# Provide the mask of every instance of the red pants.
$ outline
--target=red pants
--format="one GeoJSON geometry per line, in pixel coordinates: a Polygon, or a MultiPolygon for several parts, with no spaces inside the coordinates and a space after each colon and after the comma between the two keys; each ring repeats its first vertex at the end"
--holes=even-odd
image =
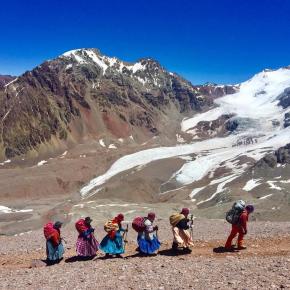
{"type": "Polygon", "coordinates": [[[238,233],[238,247],[242,246],[243,242],[243,239],[244,235],[243,230],[240,226],[234,225],[232,225],[232,229],[230,234],[226,242],[225,247],[226,248],[231,248],[232,244],[232,241],[236,236],[238,233]]]}

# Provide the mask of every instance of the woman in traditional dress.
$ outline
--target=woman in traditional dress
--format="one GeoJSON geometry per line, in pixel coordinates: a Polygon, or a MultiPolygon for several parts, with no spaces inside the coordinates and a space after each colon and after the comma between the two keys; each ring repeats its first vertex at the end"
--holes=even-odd
{"type": "Polygon", "coordinates": [[[100,248],[106,255],[106,257],[114,256],[122,258],[121,254],[125,253],[124,252],[124,247],[123,238],[121,233],[124,232],[128,231],[127,229],[123,229],[122,226],[122,221],[124,221],[124,215],[122,214],[118,214],[114,219],[107,222],[105,226],[105,230],[107,231],[107,234],[103,239],[100,244],[100,248]]]}
{"type": "Polygon", "coordinates": [[[60,229],[62,225],[63,224],[59,221],[58,221],[53,224],[52,222],[47,223],[44,227],[44,235],[46,239],[46,244],[47,264],[51,265],[58,263],[63,259],[64,249],[60,233],[60,229]]]}
{"type": "Polygon", "coordinates": [[[153,223],[155,219],[155,213],[151,212],[147,215],[147,216],[144,221],[144,231],[138,233],[137,241],[139,246],[138,249],[140,253],[147,254],[155,254],[158,249],[159,249],[161,244],[160,243],[157,237],[154,233],[154,232],[158,230],[158,226],[153,226],[153,223]]]}
{"type": "Polygon", "coordinates": [[[193,243],[189,230],[192,225],[188,225],[189,221],[188,217],[189,213],[189,209],[184,207],[180,213],[181,214],[172,215],[172,219],[173,218],[171,222],[172,226],[173,237],[172,250],[177,252],[178,248],[178,247],[182,247],[184,251],[190,253],[191,251],[190,247],[193,246],[193,243]]]}
{"type": "Polygon", "coordinates": [[[79,257],[88,258],[92,258],[96,256],[96,252],[98,251],[99,244],[94,235],[94,228],[92,228],[91,224],[92,220],[89,216],[84,219],[80,219],[75,225],[77,230],[79,234],[76,244],[76,250],[77,254],[79,257]]]}

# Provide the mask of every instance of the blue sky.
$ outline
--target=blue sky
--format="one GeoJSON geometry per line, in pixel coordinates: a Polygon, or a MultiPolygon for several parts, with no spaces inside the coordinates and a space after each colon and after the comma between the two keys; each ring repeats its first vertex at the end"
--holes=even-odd
{"type": "Polygon", "coordinates": [[[0,1],[0,25],[1,29],[0,52],[0,74],[9,74],[18,75],[32,68],[47,59],[51,59],[68,50],[85,47],[97,47],[105,54],[129,61],[134,61],[142,57],[153,57],[169,70],[180,74],[194,83],[203,83],[207,81],[219,83],[235,83],[243,81],[265,68],[276,68],[290,64],[290,1],[286,0],[177,0],[133,0],[78,1],[72,0],[45,0],[0,1]]]}

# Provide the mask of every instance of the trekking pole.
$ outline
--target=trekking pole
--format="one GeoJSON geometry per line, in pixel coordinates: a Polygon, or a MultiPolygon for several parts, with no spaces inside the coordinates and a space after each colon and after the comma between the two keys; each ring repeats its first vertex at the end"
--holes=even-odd
{"type": "Polygon", "coordinates": [[[191,214],[190,219],[191,223],[189,224],[191,225],[190,230],[191,239],[193,240],[193,214],[191,214]]]}
{"type": "Polygon", "coordinates": [[[128,223],[126,229],[126,230],[123,236],[124,246],[124,251],[126,247],[127,242],[128,243],[127,239],[128,229],[128,223]]]}

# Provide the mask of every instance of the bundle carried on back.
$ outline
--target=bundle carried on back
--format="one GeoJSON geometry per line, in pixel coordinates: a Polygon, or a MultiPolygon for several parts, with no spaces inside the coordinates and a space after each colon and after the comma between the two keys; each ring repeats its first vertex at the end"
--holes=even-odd
{"type": "Polygon", "coordinates": [[[242,200],[236,201],[233,205],[231,210],[227,212],[226,217],[227,222],[234,225],[238,224],[239,222],[240,217],[246,206],[245,202],[242,200]]]}
{"type": "Polygon", "coordinates": [[[87,230],[88,228],[86,224],[85,225],[85,220],[83,219],[78,220],[75,224],[75,227],[79,234],[81,234],[87,230]]]}
{"type": "Polygon", "coordinates": [[[43,229],[44,235],[46,239],[47,240],[48,240],[55,234],[56,230],[54,228],[54,224],[51,222],[47,222],[49,223],[45,224],[43,229]]]}
{"type": "Polygon", "coordinates": [[[141,233],[139,232],[144,232],[146,228],[145,223],[144,225],[145,218],[140,216],[136,217],[135,217],[132,222],[132,227],[136,232],[141,233]]]}
{"type": "Polygon", "coordinates": [[[172,214],[169,218],[169,219],[171,226],[175,227],[181,220],[185,219],[185,216],[183,214],[179,213],[174,213],[176,214],[172,214]]]}
{"type": "Polygon", "coordinates": [[[108,233],[113,231],[117,231],[119,230],[119,226],[116,222],[115,224],[112,220],[110,220],[106,222],[104,226],[104,230],[108,233]]]}

